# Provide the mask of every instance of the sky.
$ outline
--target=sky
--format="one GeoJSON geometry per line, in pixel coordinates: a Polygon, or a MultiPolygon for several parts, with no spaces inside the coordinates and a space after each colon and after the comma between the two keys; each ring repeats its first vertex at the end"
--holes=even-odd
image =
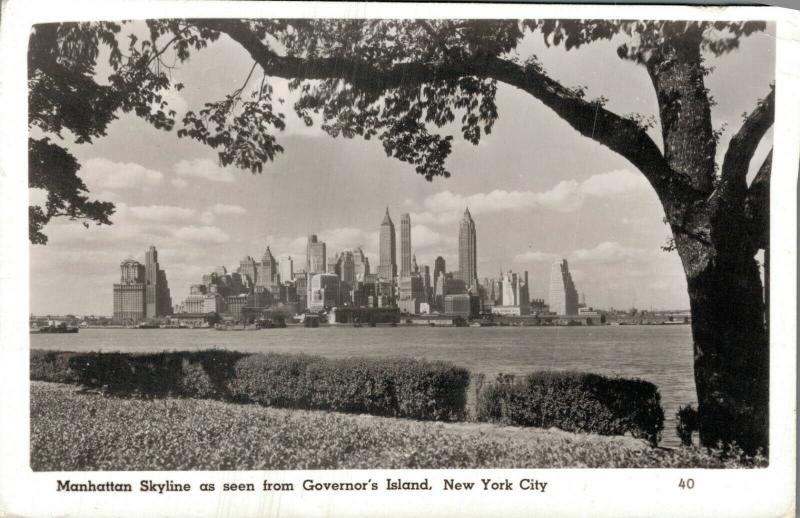
{"type": "MultiPolygon", "coordinates": [[[[35,314],[112,314],[112,285],[119,280],[119,263],[129,257],[143,262],[146,248],[155,244],[176,305],[189,294],[189,286],[221,264],[234,271],[243,256],[261,257],[267,245],[278,259],[292,255],[296,268],[304,264],[306,235],[314,233],[326,242],[329,255],[351,247],[363,246],[373,268],[377,268],[378,230],[387,206],[399,232],[400,213],[411,213],[412,247],[420,265],[431,265],[439,254],[445,258],[448,271],[457,269],[458,223],[467,205],[476,224],[479,278],[498,276],[501,271],[529,272],[531,297],[548,299],[550,266],[556,259],[567,258],[578,290],[593,307],[688,309],[685,279],[678,254],[661,250],[670,236],[659,201],[641,174],[626,160],[576,132],[534,97],[501,83],[497,88],[498,118],[493,131],[476,146],[456,137],[447,165],[453,176],[428,182],[409,165],[386,156],[379,142],[332,138],[317,127],[306,128],[291,110],[293,96],[285,81],[273,78],[274,97],[284,98],[287,127],[277,138],[285,150],[259,174],[219,166],[215,152],[199,143],[154,128],[132,115],[123,115],[109,126],[107,136],[88,144],[64,143],[83,165],[79,173],[95,198],[116,203],[113,225],[84,228],[80,223],[58,220],[44,228],[51,241],[46,245],[30,245],[31,312],[35,314]]],[[[517,48],[521,60],[535,53],[549,75],[567,86],[587,86],[587,98],[608,97],[607,108],[620,114],[658,115],[655,96],[645,69],[616,56],[617,41],[596,43],[572,52],[544,45],[536,34],[517,48]]],[[[707,55],[705,63],[715,69],[705,82],[717,103],[712,108],[713,127],[724,129],[718,150],[718,162],[746,112],[752,110],[774,80],[774,30],[744,38],[738,50],[718,58],[707,55]]],[[[173,81],[185,83],[184,90],[167,92],[171,104],[180,114],[221,98],[242,85],[253,62],[238,45],[224,37],[173,71],[173,81]]],[[[770,131],[751,162],[751,177],[772,144],[770,131]]],[[[31,190],[31,203],[42,199],[42,192],[31,190]]],[[[660,132],[654,128],[650,135],[661,146],[660,132]]]]}

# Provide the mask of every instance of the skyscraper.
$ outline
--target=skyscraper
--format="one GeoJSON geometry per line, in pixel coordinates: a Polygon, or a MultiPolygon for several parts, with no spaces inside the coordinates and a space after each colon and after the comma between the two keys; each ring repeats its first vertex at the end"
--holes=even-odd
{"type": "Polygon", "coordinates": [[[366,276],[370,274],[370,267],[368,259],[364,253],[362,248],[359,248],[353,251],[354,266],[355,276],[355,280],[361,282],[365,281],[366,276]]]}
{"type": "Polygon", "coordinates": [[[412,270],[411,245],[411,227],[410,214],[406,213],[401,215],[401,254],[400,277],[407,277],[411,274],[412,270]]]}
{"type": "Polygon", "coordinates": [[[559,315],[576,315],[578,312],[578,294],[571,276],[568,265],[567,259],[555,262],[552,266],[551,272],[549,302],[550,311],[559,315]]]}
{"type": "Polygon", "coordinates": [[[380,228],[379,241],[379,259],[378,274],[381,279],[391,282],[397,274],[396,255],[396,245],[395,228],[389,214],[388,206],[380,228]]]}
{"type": "Polygon", "coordinates": [[[428,265],[423,265],[422,270],[423,285],[425,292],[425,301],[429,303],[432,298],[433,294],[433,287],[431,281],[430,269],[428,265]]]}
{"type": "Polygon", "coordinates": [[[328,256],[326,269],[326,273],[333,274],[339,276],[340,272],[340,261],[341,259],[340,254],[336,254],[333,256],[328,256]]]}
{"type": "Polygon", "coordinates": [[[281,260],[279,264],[280,277],[282,282],[292,281],[294,277],[294,262],[291,256],[289,256],[286,258],[281,260]]]}
{"type": "Polygon", "coordinates": [[[268,245],[261,259],[256,265],[257,269],[256,275],[257,279],[256,286],[265,287],[272,290],[277,285],[278,269],[278,265],[268,245]]]}
{"type": "Polygon", "coordinates": [[[124,261],[120,264],[121,274],[120,282],[131,284],[144,282],[145,270],[142,264],[132,259],[129,259],[124,261]]]}
{"type": "Polygon", "coordinates": [[[438,280],[439,276],[444,274],[446,265],[444,258],[439,255],[435,260],[434,264],[434,268],[433,279],[432,283],[435,288],[438,284],[438,280]]]}
{"type": "Polygon", "coordinates": [[[250,287],[254,286],[257,281],[257,272],[256,261],[252,257],[248,256],[240,260],[240,265],[237,271],[243,278],[243,283],[250,287]]]}
{"type": "Polygon", "coordinates": [[[120,265],[120,282],[113,285],[113,321],[118,324],[137,323],[145,319],[146,303],[145,267],[137,261],[131,259],[123,261],[120,265]]]}
{"type": "Polygon", "coordinates": [[[326,247],[325,243],[318,240],[316,235],[309,235],[307,244],[306,265],[306,271],[308,274],[321,273],[326,273],[327,264],[326,263],[326,247]]]}
{"type": "Polygon", "coordinates": [[[461,221],[459,227],[459,271],[458,276],[466,285],[468,289],[478,288],[477,275],[477,260],[475,223],[472,219],[468,208],[467,208],[461,221]]]}
{"type": "Polygon", "coordinates": [[[349,250],[344,250],[340,256],[338,267],[339,271],[340,280],[346,283],[352,287],[356,279],[355,264],[354,253],[349,250]]]}
{"type": "Polygon", "coordinates": [[[166,273],[159,269],[158,256],[155,246],[150,246],[145,255],[145,300],[146,305],[145,316],[147,319],[159,317],[171,313],[171,299],[168,286],[166,280],[166,273]]]}
{"type": "Polygon", "coordinates": [[[145,255],[145,278],[146,318],[153,318],[157,316],[157,309],[158,267],[157,251],[155,246],[150,246],[145,255]]]}
{"type": "Polygon", "coordinates": [[[158,311],[158,316],[171,315],[172,313],[172,301],[170,291],[168,285],[166,274],[164,270],[158,269],[158,275],[157,303],[158,311]]]}
{"type": "Polygon", "coordinates": [[[513,315],[519,316],[530,314],[529,288],[528,271],[524,272],[523,276],[520,276],[516,273],[510,271],[504,274],[501,274],[499,284],[496,288],[499,292],[496,300],[500,300],[499,304],[493,302],[492,312],[496,314],[513,315]]]}

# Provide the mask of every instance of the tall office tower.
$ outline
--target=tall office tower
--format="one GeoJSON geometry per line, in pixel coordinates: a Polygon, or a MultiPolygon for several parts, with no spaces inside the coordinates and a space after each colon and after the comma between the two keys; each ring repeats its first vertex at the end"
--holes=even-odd
{"type": "Polygon", "coordinates": [[[401,243],[401,252],[400,277],[406,277],[410,275],[412,271],[411,244],[411,227],[410,214],[406,213],[401,215],[401,229],[400,233],[401,243]]]}
{"type": "Polygon", "coordinates": [[[355,276],[355,281],[364,282],[366,277],[370,274],[370,267],[368,258],[364,255],[363,249],[359,247],[359,248],[353,251],[353,255],[355,276]]]}
{"type": "Polygon", "coordinates": [[[510,271],[501,275],[499,288],[500,292],[499,297],[503,303],[493,305],[492,312],[497,314],[516,315],[526,315],[530,313],[529,300],[528,271],[524,272],[523,277],[510,271]]]}
{"type": "Polygon", "coordinates": [[[354,252],[347,250],[342,252],[338,265],[339,275],[341,281],[346,283],[352,287],[356,279],[355,265],[354,252]]]}
{"type": "Polygon", "coordinates": [[[249,286],[254,286],[257,281],[257,272],[256,261],[252,257],[248,256],[240,260],[240,265],[237,271],[243,278],[243,283],[245,283],[249,286]],[[245,282],[244,279],[248,279],[245,282]]]}
{"type": "Polygon", "coordinates": [[[428,265],[423,265],[422,270],[423,286],[424,286],[426,302],[428,302],[432,299],[433,291],[433,287],[431,281],[430,269],[428,265]]]}
{"type": "Polygon", "coordinates": [[[282,283],[283,282],[292,281],[294,277],[294,262],[291,256],[287,257],[279,262],[280,279],[282,283]]]}
{"type": "Polygon", "coordinates": [[[562,261],[556,261],[552,266],[551,272],[549,301],[550,311],[559,315],[576,315],[578,312],[578,294],[571,276],[568,265],[567,260],[563,259],[562,261]]]}
{"type": "Polygon", "coordinates": [[[340,254],[336,254],[332,257],[328,257],[327,262],[326,273],[333,274],[339,276],[340,260],[340,254]]]}
{"type": "Polygon", "coordinates": [[[324,273],[326,272],[326,247],[325,243],[318,240],[316,235],[309,235],[308,237],[306,259],[306,270],[307,274],[324,273]]]}
{"type": "Polygon", "coordinates": [[[421,274],[415,273],[417,274],[412,274],[406,277],[401,277],[399,281],[399,297],[401,300],[414,299],[418,302],[424,302],[425,298],[424,283],[421,274]]]}
{"type": "Polygon", "coordinates": [[[125,284],[144,283],[145,269],[143,265],[137,261],[130,259],[124,261],[120,264],[121,274],[120,283],[125,284]]]}
{"type": "Polygon", "coordinates": [[[379,259],[378,274],[380,278],[386,281],[392,282],[397,273],[396,256],[396,247],[395,228],[389,214],[388,206],[384,218],[380,228],[379,241],[379,259]]]}
{"type": "Polygon", "coordinates": [[[145,267],[137,261],[131,259],[123,261],[120,265],[121,274],[119,283],[113,285],[113,321],[118,324],[129,323],[137,323],[145,319],[146,306],[145,299],[145,267]]]}
{"type": "Polygon", "coordinates": [[[308,308],[312,311],[319,311],[339,305],[340,280],[336,275],[330,274],[315,274],[310,277],[308,289],[308,308]]]}
{"type": "Polygon", "coordinates": [[[501,272],[500,278],[496,280],[492,280],[492,296],[493,304],[499,306],[504,304],[502,293],[502,278],[503,274],[501,272]]]}
{"type": "Polygon", "coordinates": [[[256,275],[257,279],[256,286],[264,287],[272,290],[278,283],[278,265],[268,245],[260,261],[256,263],[257,271],[256,275]]]}
{"type": "Polygon", "coordinates": [[[230,287],[232,295],[238,295],[243,293],[247,291],[244,286],[241,275],[237,272],[233,272],[227,276],[230,280],[230,287]]]}
{"type": "Polygon", "coordinates": [[[478,284],[477,279],[477,266],[476,235],[475,224],[467,207],[459,226],[459,278],[464,281],[468,289],[477,288],[478,284]]]}
{"type": "Polygon", "coordinates": [[[145,255],[145,281],[146,287],[145,291],[146,299],[146,319],[154,318],[158,316],[158,271],[159,267],[156,247],[151,245],[145,255]]]}
{"type": "Polygon", "coordinates": [[[416,258],[416,257],[415,253],[412,258],[412,262],[411,269],[412,273],[419,273],[420,271],[416,258]]]}
{"type": "Polygon", "coordinates": [[[170,314],[172,310],[171,298],[165,272],[159,268],[157,249],[151,245],[145,255],[145,293],[146,307],[145,316],[149,319],[170,314]]]}
{"type": "Polygon", "coordinates": [[[168,285],[166,274],[164,270],[158,269],[158,288],[157,292],[158,306],[158,316],[171,315],[172,313],[172,301],[170,291],[168,285]]]}
{"type": "Polygon", "coordinates": [[[434,266],[433,283],[434,288],[438,286],[438,282],[439,276],[445,274],[445,268],[446,264],[444,258],[439,255],[435,260],[434,266]]]}

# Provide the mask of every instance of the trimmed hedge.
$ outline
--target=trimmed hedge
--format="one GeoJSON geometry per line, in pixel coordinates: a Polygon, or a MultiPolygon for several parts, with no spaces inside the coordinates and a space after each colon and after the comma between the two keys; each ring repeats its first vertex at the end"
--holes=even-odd
{"type": "Polygon", "coordinates": [[[299,408],[322,409],[433,420],[460,420],[464,415],[469,374],[467,370],[442,362],[431,362],[409,359],[375,359],[361,358],[329,359],[313,356],[270,353],[265,355],[252,355],[236,363],[234,376],[229,385],[232,397],[236,400],[254,402],[269,406],[299,408]]]}
{"type": "Polygon", "coordinates": [[[31,351],[31,380],[75,383],[115,395],[151,398],[171,396],[216,399],[290,408],[320,409],[432,420],[458,421],[464,417],[469,374],[467,370],[444,362],[433,362],[410,359],[378,359],[362,358],[328,359],[316,356],[283,354],[248,354],[219,350],[192,352],[165,352],[149,354],[111,353],[88,353],[31,351]]]}
{"type": "Polygon", "coordinates": [[[647,439],[652,445],[657,445],[663,429],[664,413],[660,403],[660,397],[657,387],[649,382],[637,379],[610,378],[594,374],[571,372],[536,372],[519,379],[511,375],[499,375],[494,383],[488,384],[479,391],[476,412],[478,421],[493,421],[507,424],[547,428],[554,427],[573,432],[586,432],[604,435],[622,435],[629,432],[635,437],[647,439]]]}
{"type": "Polygon", "coordinates": [[[77,377],[75,372],[70,367],[70,359],[78,353],[40,350],[30,350],[30,380],[60,383],[73,383],[77,382],[77,377]]]}

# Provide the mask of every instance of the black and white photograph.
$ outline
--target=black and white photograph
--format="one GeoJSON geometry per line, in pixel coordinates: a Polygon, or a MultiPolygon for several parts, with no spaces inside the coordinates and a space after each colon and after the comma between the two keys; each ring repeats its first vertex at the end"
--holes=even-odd
{"type": "MultiPolygon", "coordinates": [[[[780,154],[775,126],[778,24],[774,11],[718,18],[655,16],[538,15],[462,16],[454,3],[445,16],[426,17],[424,6],[392,16],[372,16],[340,3],[337,17],[300,9],[279,17],[266,7],[248,15],[89,16],[30,24],[24,54],[27,131],[27,244],[28,295],[3,290],[3,299],[27,300],[27,384],[9,393],[29,392],[27,455],[32,474],[60,473],[54,493],[131,492],[100,472],[156,472],[146,492],[181,492],[181,482],[157,472],[276,472],[234,489],[264,493],[329,489],[321,481],[346,470],[402,470],[343,488],[366,491],[450,491],[457,482],[414,475],[432,470],[479,470],[475,490],[506,489],[548,495],[547,470],[565,469],[578,478],[586,468],[767,473],[775,459],[775,388],[769,381],[775,347],[787,348],[794,363],[793,335],[772,329],[770,309],[787,307],[770,290],[788,279],[771,267],[771,256],[794,257],[796,244],[776,245],[772,231],[786,212],[770,208],[773,159],[780,154]],[[517,478],[494,481],[491,470],[519,470],[517,478]],[[296,470],[312,470],[314,477],[286,478],[296,470]]],[[[669,490],[702,491],[695,479],[676,474],[669,490]]]]}

